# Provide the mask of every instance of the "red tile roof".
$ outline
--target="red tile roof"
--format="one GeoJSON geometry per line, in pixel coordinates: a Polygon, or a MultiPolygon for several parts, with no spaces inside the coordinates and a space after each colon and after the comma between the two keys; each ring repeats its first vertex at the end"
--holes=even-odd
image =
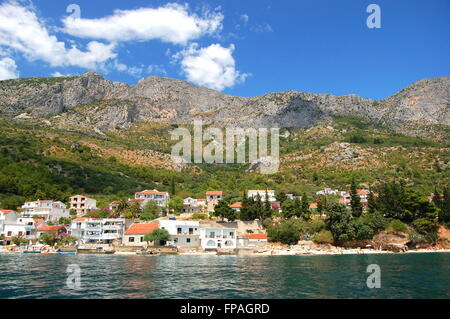
{"type": "Polygon", "coordinates": [[[130,202],[143,202],[146,200],[144,199],[130,199],[130,202]]]}
{"type": "Polygon", "coordinates": [[[37,229],[39,231],[59,231],[61,229],[67,227],[64,225],[54,225],[50,226],[46,225],[48,226],[42,226],[37,229]]]}
{"type": "Polygon", "coordinates": [[[147,223],[143,224],[133,224],[126,230],[125,234],[143,234],[152,233],[155,229],[159,228],[159,224],[157,223],[147,223]]]}
{"type": "Polygon", "coordinates": [[[231,208],[242,208],[242,202],[237,202],[235,203],[234,203],[228,206],[231,208]]]}
{"type": "Polygon", "coordinates": [[[86,218],[77,218],[72,221],[77,222],[82,222],[88,219],[86,218]]]}
{"type": "Polygon", "coordinates": [[[10,213],[14,211],[12,210],[10,210],[0,209],[0,213],[1,212],[5,215],[9,214],[10,213]]]}
{"type": "Polygon", "coordinates": [[[318,207],[318,203],[311,203],[309,206],[310,209],[317,209],[318,207]]]}
{"type": "Polygon", "coordinates": [[[208,191],[207,190],[206,195],[215,196],[222,195],[223,193],[223,191],[208,191]]]}
{"type": "Polygon", "coordinates": [[[269,238],[267,236],[267,234],[248,234],[248,239],[265,239],[269,238]]]}

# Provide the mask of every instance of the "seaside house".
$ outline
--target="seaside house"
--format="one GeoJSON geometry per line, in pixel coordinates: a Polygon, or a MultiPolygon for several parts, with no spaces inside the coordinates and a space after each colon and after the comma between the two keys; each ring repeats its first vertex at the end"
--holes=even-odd
{"type": "Polygon", "coordinates": [[[147,202],[151,200],[155,201],[158,206],[161,207],[166,207],[169,201],[170,197],[168,192],[161,192],[155,189],[153,190],[143,190],[145,191],[135,193],[135,199],[138,200],[142,207],[144,207],[147,202]]]}
{"type": "Polygon", "coordinates": [[[255,201],[258,195],[260,196],[262,201],[266,201],[266,192],[268,196],[268,200],[271,202],[275,202],[276,201],[275,192],[274,190],[248,190],[247,196],[249,197],[247,198],[253,198],[255,201]]]}
{"type": "Polygon", "coordinates": [[[37,238],[41,237],[44,233],[53,233],[57,236],[55,237],[62,237],[66,235],[67,235],[67,227],[64,225],[45,225],[37,228],[37,238]]]}
{"type": "Polygon", "coordinates": [[[214,212],[215,205],[219,204],[217,203],[223,199],[223,191],[207,191],[205,195],[206,195],[206,202],[208,214],[214,212]]]}
{"type": "Polygon", "coordinates": [[[88,197],[84,195],[77,195],[70,197],[70,210],[75,210],[77,214],[77,217],[82,217],[86,215],[89,212],[97,209],[96,204],[96,200],[88,197]]]}
{"type": "Polygon", "coordinates": [[[64,203],[59,201],[45,200],[36,200],[38,201],[27,202],[26,201],[22,207],[24,210],[21,214],[22,217],[31,217],[38,216],[44,218],[44,220],[49,221],[56,222],[62,217],[68,218],[70,216],[69,211],[64,203]]]}
{"type": "Polygon", "coordinates": [[[122,243],[126,246],[143,246],[141,247],[147,246],[147,242],[143,239],[145,235],[153,232],[154,230],[159,228],[159,223],[133,223],[125,232],[124,237],[122,243]]]}
{"type": "Polygon", "coordinates": [[[200,246],[200,236],[199,221],[189,221],[167,220],[161,220],[159,223],[159,227],[168,231],[171,239],[167,244],[171,246],[175,246],[181,248],[195,248],[200,246]]]}
{"type": "Polygon", "coordinates": [[[183,212],[188,213],[197,213],[201,212],[206,209],[206,199],[195,199],[190,197],[183,199],[183,212]]]}
{"type": "Polygon", "coordinates": [[[240,212],[242,207],[242,202],[236,202],[228,206],[237,212],[240,212]]]}
{"type": "Polygon", "coordinates": [[[233,249],[237,248],[237,223],[235,222],[222,223],[207,221],[200,221],[200,239],[202,248],[206,250],[221,249],[233,249]]]}
{"type": "Polygon", "coordinates": [[[16,213],[12,210],[10,210],[0,209],[0,235],[2,236],[6,236],[5,229],[5,225],[11,225],[16,223],[17,217],[16,213]]]}
{"type": "Polygon", "coordinates": [[[79,239],[83,243],[101,243],[110,244],[114,241],[123,239],[124,231],[126,224],[126,220],[122,218],[77,218],[72,221],[70,228],[71,230],[71,235],[79,239]]]}
{"type": "Polygon", "coordinates": [[[118,201],[114,201],[110,203],[108,208],[109,208],[110,211],[113,211],[119,208],[120,202],[118,201]]]}

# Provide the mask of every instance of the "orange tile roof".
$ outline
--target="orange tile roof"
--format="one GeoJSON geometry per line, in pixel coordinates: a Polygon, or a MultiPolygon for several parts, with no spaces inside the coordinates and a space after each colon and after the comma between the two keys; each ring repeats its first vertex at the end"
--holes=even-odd
{"type": "Polygon", "coordinates": [[[364,189],[358,189],[357,192],[358,195],[368,195],[369,193],[369,191],[364,189]]]}
{"type": "Polygon", "coordinates": [[[207,200],[205,199],[197,199],[198,202],[204,202],[207,200]]]}
{"type": "Polygon", "coordinates": [[[223,191],[208,191],[207,190],[206,195],[222,195],[223,193],[223,191]]]}
{"type": "Polygon", "coordinates": [[[143,202],[146,200],[144,199],[130,199],[130,202],[143,202]]]}
{"type": "Polygon", "coordinates": [[[159,224],[157,223],[146,223],[142,224],[133,224],[126,230],[125,234],[143,234],[152,233],[155,229],[159,228],[159,224]]]}
{"type": "Polygon", "coordinates": [[[231,208],[242,208],[242,202],[237,202],[235,203],[234,203],[228,206],[231,208]]]}
{"type": "Polygon", "coordinates": [[[269,238],[267,236],[267,234],[248,234],[248,239],[265,239],[269,238]]]}
{"type": "Polygon", "coordinates": [[[14,211],[12,210],[10,210],[0,209],[0,213],[1,212],[5,215],[9,214],[10,213],[14,211]]]}
{"type": "Polygon", "coordinates": [[[311,203],[309,206],[310,209],[317,209],[318,207],[318,203],[311,203]]]}
{"type": "Polygon", "coordinates": [[[89,218],[77,218],[72,221],[76,222],[82,222],[88,219],[89,218]]]}
{"type": "Polygon", "coordinates": [[[109,204],[111,205],[117,205],[121,203],[118,201],[114,201],[109,204]]]}
{"type": "Polygon", "coordinates": [[[63,225],[54,225],[50,226],[46,225],[48,226],[42,226],[37,229],[39,231],[57,231],[63,228],[65,228],[65,226],[63,225]]]}

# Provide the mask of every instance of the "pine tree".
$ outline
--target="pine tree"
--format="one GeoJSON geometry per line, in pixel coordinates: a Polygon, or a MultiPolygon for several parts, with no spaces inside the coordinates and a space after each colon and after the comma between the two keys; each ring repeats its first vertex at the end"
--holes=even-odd
{"type": "Polygon", "coordinates": [[[372,191],[369,188],[368,201],[368,213],[370,214],[374,214],[377,210],[377,205],[376,200],[372,191]]]}
{"type": "Polygon", "coordinates": [[[176,195],[176,186],[174,178],[172,178],[171,181],[171,194],[172,196],[176,195]]]}
{"type": "Polygon", "coordinates": [[[303,219],[308,220],[310,217],[309,203],[308,198],[306,193],[304,193],[302,197],[301,204],[301,212],[302,210],[301,216],[303,219]]]}
{"type": "Polygon", "coordinates": [[[355,179],[352,179],[351,188],[351,201],[352,215],[356,217],[357,217],[361,216],[363,212],[363,208],[362,206],[360,197],[357,192],[357,185],[355,179]]]}
{"type": "Polygon", "coordinates": [[[445,189],[444,187],[442,202],[441,206],[441,210],[439,214],[439,217],[440,221],[447,224],[448,228],[450,225],[448,225],[450,222],[450,188],[446,187],[445,189]]]}
{"type": "Polygon", "coordinates": [[[265,195],[264,210],[264,214],[263,219],[272,217],[272,206],[270,201],[269,200],[269,196],[267,190],[265,195]]]}
{"type": "Polygon", "coordinates": [[[262,220],[264,215],[264,208],[261,197],[258,192],[254,206],[254,219],[258,218],[258,219],[262,220]]]}

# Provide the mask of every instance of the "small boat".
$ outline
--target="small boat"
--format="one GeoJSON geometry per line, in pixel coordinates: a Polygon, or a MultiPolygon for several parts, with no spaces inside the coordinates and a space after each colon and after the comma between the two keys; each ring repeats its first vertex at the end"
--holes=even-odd
{"type": "Polygon", "coordinates": [[[25,250],[27,251],[23,251],[23,253],[30,254],[37,254],[42,252],[39,250],[25,250]]]}
{"type": "Polygon", "coordinates": [[[58,255],[59,254],[68,255],[68,254],[73,255],[77,254],[77,248],[75,247],[63,247],[57,250],[58,255]]]}

